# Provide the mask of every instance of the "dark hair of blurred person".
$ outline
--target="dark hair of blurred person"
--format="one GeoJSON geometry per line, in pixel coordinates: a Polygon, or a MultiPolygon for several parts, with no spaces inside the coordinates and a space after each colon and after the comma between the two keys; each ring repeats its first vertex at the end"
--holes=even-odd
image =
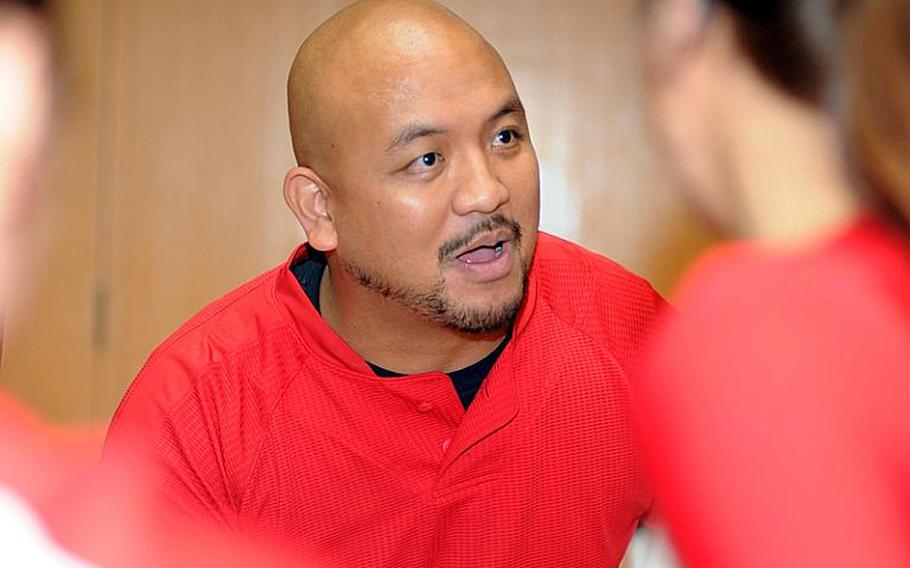
{"type": "Polygon", "coordinates": [[[684,563],[694,566],[910,566],[910,420],[910,244],[906,230],[910,204],[910,17],[906,0],[744,1],[655,0],[648,5],[644,35],[645,75],[651,122],[671,180],[724,236],[735,239],[705,254],[685,276],[676,296],[679,315],[668,317],[654,342],[641,396],[642,425],[665,516],[684,563]]]}
{"type": "MultiPolygon", "coordinates": [[[[46,424],[0,391],[0,544],[3,566],[112,567],[211,566],[284,566],[274,551],[234,535],[225,535],[198,527],[162,504],[144,485],[134,466],[95,468],[97,443],[85,429],[61,428],[46,424]]],[[[25,235],[31,225],[41,221],[41,213],[32,204],[48,121],[52,86],[51,39],[40,2],[0,1],[0,309],[2,315],[18,300],[19,257],[28,253],[25,235]]]]}
{"type": "Polygon", "coordinates": [[[848,76],[843,114],[850,153],[862,180],[871,191],[871,197],[878,202],[905,231],[910,227],[910,119],[910,3],[904,0],[870,2],[858,12],[846,40],[850,47],[847,58],[848,76]]]}

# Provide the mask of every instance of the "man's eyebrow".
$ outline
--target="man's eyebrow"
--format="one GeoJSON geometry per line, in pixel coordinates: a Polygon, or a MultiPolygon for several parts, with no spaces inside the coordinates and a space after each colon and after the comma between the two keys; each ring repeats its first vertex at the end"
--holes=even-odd
{"type": "MultiPolygon", "coordinates": [[[[386,149],[387,154],[388,153],[407,145],[420,138],[447,133],[445,129],[418,122],[412,122],[403,128],[401,132],[395,137],[386,149]]],[[[514,97],[502,105],[488,120],[488,122],[494,122],[499,119],[510,114],[516,113],[524,115],[525,110],[519,98],[514,97]]]]}
{"type": "Polygon", "coordinates": [[[519,98],[518,97],[514,97],[501,106],[499,110],[488,119],[488,122],[494,122],[510,114],[516,113],[518,114],[525,115],[525,110],[519,98]]]}
{"type": "Polygon", "coordinates": [[[413,122],[407,125],[394,139],[386,149],[386,152],[390,152],[398,148],[405,146],[418,139],[423,137],[441,134],[447,131],[441,128],[435,127],[422,123],[413,122]]]}

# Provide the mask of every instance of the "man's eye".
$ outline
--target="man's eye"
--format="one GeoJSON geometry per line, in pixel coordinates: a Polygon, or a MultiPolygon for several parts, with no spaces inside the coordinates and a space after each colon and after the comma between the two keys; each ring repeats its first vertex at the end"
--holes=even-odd
{"type": "Polygon", "coordinates": [[[435,152],[432,152],[421,155],[409,164],[409,169],[416,170],[424,170],[431,169],[439,165],[443,158],[441,155],[435,152]]]}
{"type": "Polygon", "coordinates": [[[498,132],[494,137],[494,146],[510,146],[520,139],[520,135],[515,129],[508,129],[498,132]]]}

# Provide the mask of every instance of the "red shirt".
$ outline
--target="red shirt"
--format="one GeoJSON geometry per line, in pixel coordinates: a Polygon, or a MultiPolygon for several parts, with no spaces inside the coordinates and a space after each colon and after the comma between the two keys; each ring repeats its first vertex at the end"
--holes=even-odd
{"type": "Polygon", "coordinates": [[[156,460],[167,491],[187,509],[207,518],[272,537],[288,545],[318,551],[324,563],[345,566],[574,566],[617,566],[636,527],[651,505],[631,416],[631,391],[626,372],[635,360],[662,301],[647,283],[608,260],[552,236],[540,234],[526,297],[509,343],[466,413],[448,378],[437,371],[398,378],[380,378],[317,314],[288,267],[307,250],[301,247],[288,264],[268,272],[203,310],[156,350],[131,387],[114,418],[107,442],[113,450],[123,434],[138,434],[156,460]]]}
{"type": "Polygon", "coordinates": [[[706,257],[691,273],[680,292],[677,313],[656,336],[642,407],[653,472],[660,489],[662,506],[684,562],[697,567],[840,566],[910,566],[910,256],[908,241],[881,225],[864,220],[837,238],[798,252],[772,253],[747,245],[727,246],[706,257]]]}

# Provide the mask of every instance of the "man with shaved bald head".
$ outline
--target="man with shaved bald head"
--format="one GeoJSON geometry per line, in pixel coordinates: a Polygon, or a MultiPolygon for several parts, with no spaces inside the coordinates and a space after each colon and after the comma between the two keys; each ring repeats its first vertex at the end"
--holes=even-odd
{"type": "Polygon", "coordinates": [[[521,101],[501,57],[475,30],[439,4],[415,0],[370,0],[352,4],[309,35],[294,60],[288,83],[290,121],[296,164],[286,176],[283,196],[308,237],[287,262],[224,297],[192,319],[154,353],[127,394],[112,424],[108,445],[112,452],[136,435],[145,439],[168,497],[203,518],[318,553],[324,566],[617,566],[634,529],[652,506],[632,425],[632,404],[627,374],[663,301],[645,282],[610,261],[538,230],[538,165],[521,101]]]}

